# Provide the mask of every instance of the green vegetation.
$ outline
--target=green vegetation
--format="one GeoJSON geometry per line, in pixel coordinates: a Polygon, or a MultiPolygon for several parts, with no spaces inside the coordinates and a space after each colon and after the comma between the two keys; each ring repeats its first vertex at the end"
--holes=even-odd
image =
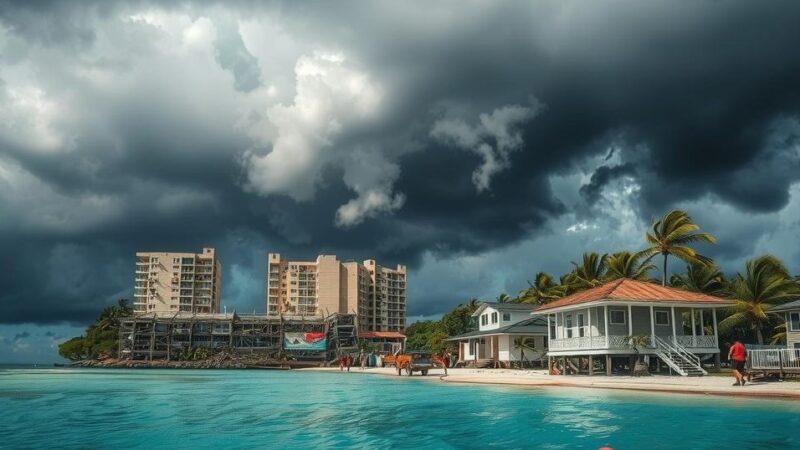
{"type": "Polygon", "coordinates": [[[177,356],[177,360],[188,361],[194,361],[203,360],[207,359],[212,356],[216,353],[216,349],[212,349],[207,347],[183,347],[177,356]]]}
{"type": "Polygon", "coordinates": [[[455,351],[456,343],[443,341],[448,337],[465,333],[475,328],[477,324],[471,316],[478,307],[480,302],[476,299],[472,299],[465,304],[460,304],[453,310],[446,314],[438,321],[419,321],[406,328],[407,341],[405,346],[409,349],[420,350],[427,350],[437,353],[445,351],[455,351]]]}
{"type": "Polygon", "coordinates": [[[729,285],[730,297],[736,301],[732,309],[732,314],[720,322],[720,331],[727,332],[737,327],[755,333],[758,344],[764,345],[763,329],[768,328],[774,328],[780,325],[775,323],[768,310],[773,306],[800,298],[800,283],[791,278],[784,265],[774,257],[766,255],[747,262],[745,274],[739,273],[729,285]]]}
{"type": "Polygon", "coordinates": [[[104,309],[93,324],[88,327],[84,336],[73,338],[59,345],[59,356],[74,361],[86,359],[100,359],[112,357],[116,357],[118,349],[119,329],[121,319],[132,315],[133,311],[127,299],[120,299],[117,304],[104,309]]]}
{"type": "MultiPolygon", "coordinates": [[[[669,286],[735,300],[736,304],[720,320],[720,342],[724,344],[734,339],[763,344],[767,335],[772,343],[785,342],[785,328],[782,317],[769,311],[774,306],[800,298],[800,276],[792,278],[783,264],[774,256],[764,255],[747,262],[744,272],[728,279],[714,263],[712,259],[700,254],[691,245],[695,243],[717,243],[713,235],[702,232],[686,212],[674,209],[655,221],[645,236],[645,249],[633,252],[626,250],[604,255],[593,252],[584,253],[579,262],[572,262],[573,270],[557,278],[544,272],[537,272],[529,286],[513,298],[503,292],[493,301],[541,305],[612,280],[624,278],[656,282],[667,285],[667,258],[671,255],[686,262],[686,272],[672,275],[669,286]],[[663,256],[660,281],[650,275],[658,269],[651,260],[658,254],[663,256]]],[[[444,342],[444,339],[476,329],[477,325],[470,316],[477,308],[480,301],[472,298],[467,304],[461,304],[437,321],[418,322],[409,326],[406,331],[409,348],[437,351],[456,348],[453,343],[444,342]]]]}
{"type": "Polygon", "coordinates": [[[696,263],[711,264],[713,260],[699,254],[692,248],[687,245],[696,242],[716,243],[715,237],[707,233],[696,233],[699,229],[686,212],[678,210],[672,210],[666,214],[652,225],[651,232],[646,233],[646,240],[648,244],[648,248],[644,250],[644,255],[651,256],[659,253],[663,255],[663,270],[662,285],[666,286],[667,278],[667,264],[668,256],[672,255],[689,263],[696,263]]]}

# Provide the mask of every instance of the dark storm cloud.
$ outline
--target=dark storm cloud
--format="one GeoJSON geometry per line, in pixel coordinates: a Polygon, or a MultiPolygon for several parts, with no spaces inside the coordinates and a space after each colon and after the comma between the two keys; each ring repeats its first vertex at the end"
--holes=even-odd
{"type": "Polygon", "coordinates": [[[24,332],[15,334],[14,339],[12,340],[17,341],[30,337],[30,333],[28,332],[24,332]]]}
{"type": "Polygon", "coordinates": [[[580,187],[579,192],[589,204],[594,204],[598,199],[603,188],[611,181],[625,175],[630,175],[634,173],[634,166],[629,163],[625,164],[613,166],[603,165],[596,169],[588,183],[580,187]]]}
{"type": "MultiPolygon", "coordinates": [[[[23,186],[27,203],[0,195],[2,323],[88,321],[115,298],[132,294],[133,252],[147,250],[198,250],[204,246],[216,246],[225,267],[225,294],[229,307],[262,310],[264,257],[267,250],[305,259],[325,251],[349,260],[375,257],[388,266],[401,262],[418,269],[427,250],[440,258],[512,247],[524,239],[559,232],[547,224],[570,213],[601,214],[591,207],[622,177],[632,177],[640,187],[639,216],[648,219],[674,204],[710,198],[733,206],[731,212],[775,213],[788,203],[790,186],[800,180],[797,119],[800,101],[795,79],[800,68],[795,46],[800,40],[800,5],[795,3],[699,2],[676,7],[668,2],[609,2],[575,5],[558,2],[449,5],[390,3],[287,3],[262,6],[249,3],[79,3],[0,2],[0,66],[1,116],[11,127],[0,126],[0,170],[7,164],[8,185],[23,186]],[[318,180],[312,200],[297,202],[288,192],[259,196],[247,190],[246,153],[266,154],[272,147],[253,135],[270,132],[268,100],[291,106],[296,94],[294,63],[300,57],[341,50],[353,63],[351,73],[368,75],[384,91],[378,120],[348,123],[346,111],[334,115],[344,130],[318,156],[373,148],[400,171],[388,186],[405,197],[404,205],[346,228],[333,225],[339,207],[355,197],[354,187],[343,181],[346,167],[329,164],[307,175],[318,180]],[[502,106],[528,103],[531,96],[546,106],[540,114],[521,125],[523,149],[510,153],[510,167],[493,175],[489,190],[477,192],[471,173],[483,163],[478,155],[447,146],[429,137],[433,122],[453,114],[470,123],[502,106]],[[553,189],[550,177],[575,175],[591,157],[601,162],[585,170],[589,179],[569,188],[580,195],[589,212],[564,200],[570,193],[553,189]],[[184,31],[206,17],[217,35],[184,31]],[[247,21],[275,34],[246,40],[247,21]],[[148,12],[163,10],[186,18],[168,17],[164,25],[150,21],[148,12]],[[10,98],[39,99],[30,84],[42,90],[44,101],[13,103],[10,98]],[[50,119],[48,128],[24,117],[50,119]]],[[[439,296],[443,290],[421,287],[409,306],[409,314],[438,314],[463,298],[439,296]]],[[[731,259],[753,248],[736,244],[713,250],[731,259]]],[[[730,239],[753,238],[760,230],[740,227],[730,239]]],[[[508,264],[529,264],[529,254],[508,264]]],[[[308,133],[323,142],[318,128],[308,133]]]]}

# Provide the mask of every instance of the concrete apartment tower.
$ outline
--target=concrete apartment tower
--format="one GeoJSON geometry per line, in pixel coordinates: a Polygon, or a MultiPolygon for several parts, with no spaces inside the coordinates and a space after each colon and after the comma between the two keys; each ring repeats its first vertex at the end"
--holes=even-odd
{"type": "Polygon", "coordinates": [[[220,309],[220,300],[222,265],[216,257],[213,248],[204,248],[202,253],[148,252],[137,252],[134,297],[134,310],[136,314],[153,313],[167,315],[179,312],[206,313],[218,313],[220,309]]]}
{"type": "Polygon", "coordinates": [[[406,267],[399,264],[395,270],[376,265],[375,260],[368,260],[363,263],[338,261],[335,255],[319,255],[315,261],[284,261],[278,253],[269,253],[268,258],[267,281],[267,315],[304,315],[325,317],[334,313],[350,313],[359,315],[359,329],[366,331],[403,331],[405,327],[406,289],[406,267]]]}

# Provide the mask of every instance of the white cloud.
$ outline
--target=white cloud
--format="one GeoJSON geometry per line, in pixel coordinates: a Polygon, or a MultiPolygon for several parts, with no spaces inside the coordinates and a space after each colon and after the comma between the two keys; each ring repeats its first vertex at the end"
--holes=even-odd
{"type": "Polygon", "coordinates": [[[460,119],[447,118],[438,120],[433,126],[430,133],[432,137],[449,144],[472,152],[480,156],[484,162],[472,173],[472,181],[480,193],[490,188],[491,178],[496,174],[508,168],[511,164],[510,157],[511,153],[520,149],[524,143],[518,127],[534,117],[543,109],[543,104],[533,99],[530,106],[508,105],[496,109],[491,113],[482,113],[479,117],[479,123],[474,126],[469,125],[460,119]]]}
{"type": "Polygon", "coordinates": [[[338,140],[348,132],[378,119],[384,88],[371,78],[369,74],[352,65],[342,53],[318,53],[300,57],[295,66],[296,94],[291,105],[279,104],[269,107],[266,114],[269,123],[260,123],[255,126],[273,126],[276,136],[271,141],[271,150],[262,156],[251,151],[246,157],[247,189],[262,195],[285,194],[298,201],[307,201],[314,197],[323,168],[335,165],[344,171],[343,182],[358,195],[338,209],[334,223],[341,227],[353,226],[368,218],[400,208],[404,202],[404,195],[393,192],[393,186],[401,170],[384,152],[340,145],[338,140]]]}
{"type": "Polygon", "coordinates": [[[182,35],[184,44],[188,46],[195,46],[203,48],[211,48],[217,36],[216,29],[211,20],[205,17],[201,17],[183,30],[182,35]]]}
{"type": "Polygon", "coordinates": [[[379,214],[393,211],[401,208],[405,201],[403,193],[393,193],[393,185],[400,173],[400,169],[398,165],[387,160],[377,151],[370,152],[356,151],[350,155],[350,160],[346,163],[344,178],[345,184],[357,193],[358,197],[341,206],[336,212],[336,225],[342,227],[357,225],[367,218],[375,217],[379,214]]]}
{"type": "Polygon", "coordinates": [[[70,141],[65,135],[57,130],[54,125],[62,112],[56,102],[51,99],[43,89],[35,85],[27,83],[14,86],[4,84],[0,78],[0,137],[36,152],[47,153],[70,149],[70,141]]]}

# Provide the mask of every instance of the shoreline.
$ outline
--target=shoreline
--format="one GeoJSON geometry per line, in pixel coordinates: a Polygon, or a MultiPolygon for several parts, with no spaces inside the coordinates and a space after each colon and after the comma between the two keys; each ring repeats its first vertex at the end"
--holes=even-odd
{"type": "MultiPolygon", "coordinates": [[[[691,395],[709,395],[731,397],[794,400],[800,400],[800,383],[776,381],[755,381],[740,387],[731,385],[732,377],[707,376],[703,377],[684,377],[655,375],[647,377],[613,376],[565,376],[547,375],[545,370],[475,369],[449,369],[446,377],[441,369],[434,369],[426,378],[415,374],[412,378],[420,378],[455,384],[470,384],[525,387],[557,387],[601,389],[691,395]]],[[[367,368],[363,370],[357,367],[352,367],[350,372],[365,375],[376,375],[398,377],[394,368],[367,368]]],[[[313,367],[296,370],[323,372],[339,372],[338,367],[313,367]]],[[[410,378],[403,374],[401,378],[410,378]]]]}

